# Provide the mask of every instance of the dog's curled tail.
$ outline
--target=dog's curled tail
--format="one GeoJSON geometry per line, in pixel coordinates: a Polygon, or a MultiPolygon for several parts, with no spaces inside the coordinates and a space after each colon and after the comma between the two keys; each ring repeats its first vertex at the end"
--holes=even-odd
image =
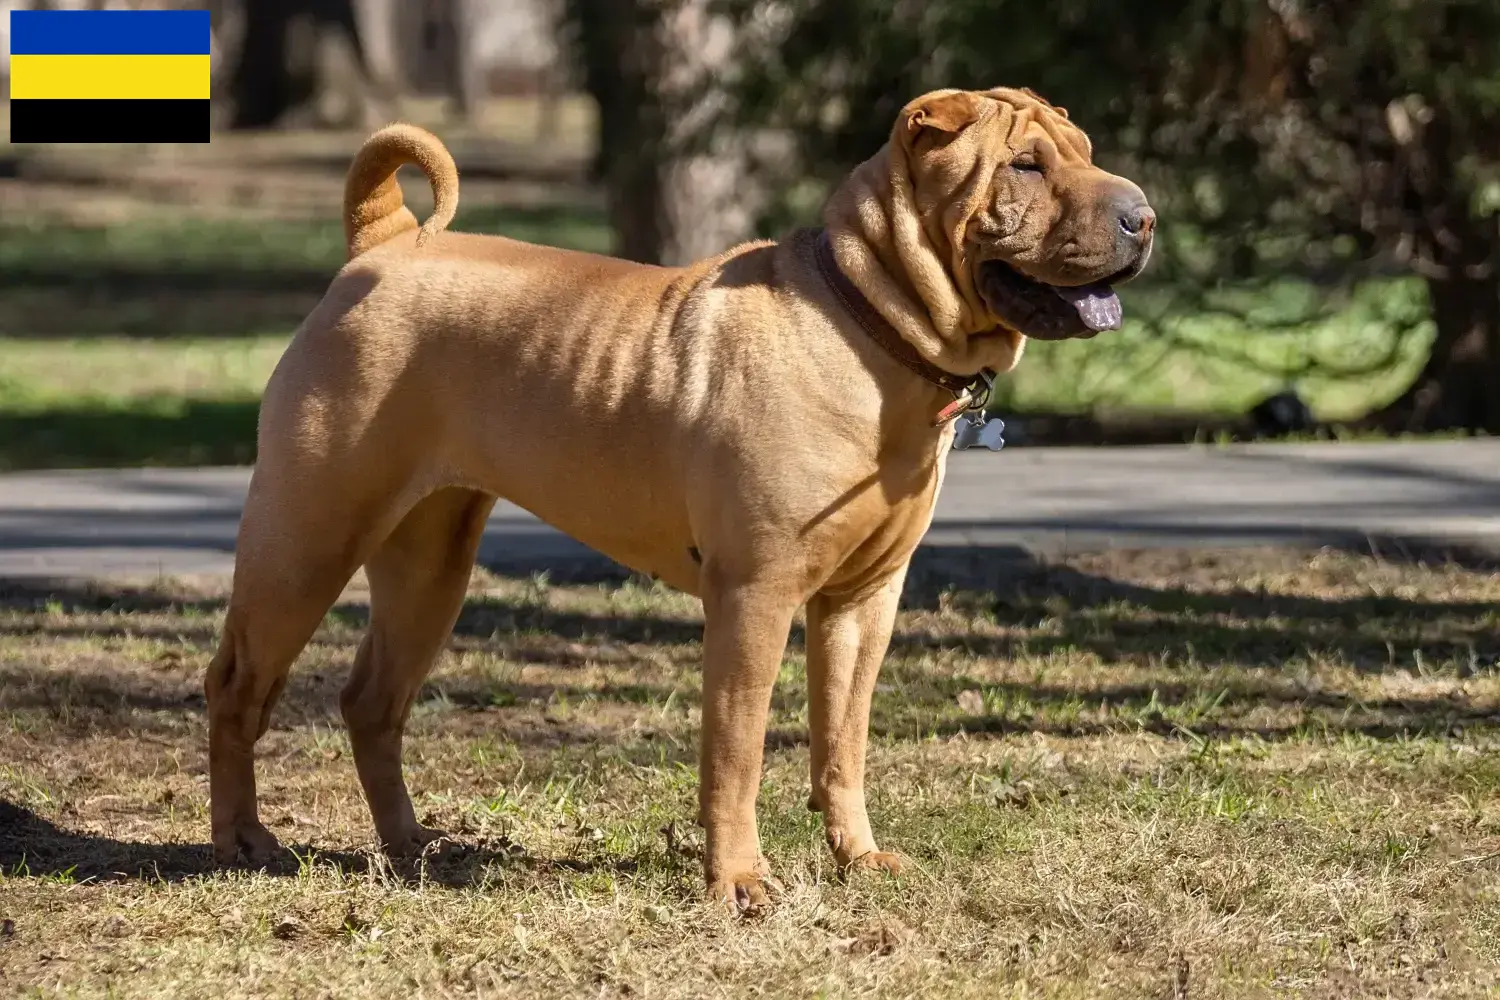
{"type": "Polygon", "coordinates": [[[417,247],[421,247],[453,220],[458,201],[458,171],[450,153],[436,136],[416,126],[396,122],[373,133],[358,151],[346,178],[344,201],[344,225],[350,260],[400,234],[418,228],[417,247]],[[435,206],[432,214],[419,228],[415,217],[405,205],[395,172],[406,163],[416,165],[422,170],[434,190],[435,206]]]}

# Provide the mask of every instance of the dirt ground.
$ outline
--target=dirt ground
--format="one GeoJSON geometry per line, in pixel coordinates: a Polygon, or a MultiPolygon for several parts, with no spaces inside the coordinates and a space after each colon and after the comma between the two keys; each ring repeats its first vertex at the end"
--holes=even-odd
{"type": "Polygon", "coordinates": [[[643,582],[566,585],[478,574],[454,640],[413,713],[405,758],[420,817],[453,833],[445,854],[397,865],[376,854],[335,702],[367,609],[356,586],[330,615],[298,667],[259,751],[263,818],[295,853],[268,871],[216,870],[208,852],[202,678],[222,612],[222,590],[198,584],[5,590],[0,598],[0,993],[25,996],[432,997],[1485,997],[1500,989],[1500,581],[1485,567],[1405,565],[1329,552],[1247,551],[1090,556],[1030,569],[997,590],[972,590],[931,579],[912,585],[874,705],[869,794],[878,836],[916,862],[908,877],[844,877],[834,870],[807,798],[805,667],[798,630],[775,694],[760,812],[765,847],[785,890],[759,919],[735,919],[703,904],[694,813],[701,617],[698,602],[643,582]]]}

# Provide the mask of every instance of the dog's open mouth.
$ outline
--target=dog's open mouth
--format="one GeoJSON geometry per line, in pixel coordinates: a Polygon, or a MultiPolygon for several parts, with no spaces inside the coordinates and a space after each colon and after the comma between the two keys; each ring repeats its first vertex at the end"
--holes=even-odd
{"type": "Polygon", "coordinates": [[[980,269],[980,291],[991,311],[1009,327],[1029,337],[1046,340],[1092,337],[1102,331],[1120,329],[1123,319],[1122,304],[1109,281],[1074,287],[1053,286],[1030,279],[1002,261],[991,260],[983,263],[980,269]]]}

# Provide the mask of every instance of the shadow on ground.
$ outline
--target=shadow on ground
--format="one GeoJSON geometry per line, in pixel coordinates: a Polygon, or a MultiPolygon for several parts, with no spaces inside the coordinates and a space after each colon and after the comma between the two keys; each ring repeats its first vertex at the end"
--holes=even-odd
{"type": "Polygon", "coordinates": [[[97,404],[82,404],[28,412],[0,411],[0,470],[87,467],[196,466],[248,465],[254,462],[259,403],[255,400],[163,400],[159,408],[139,405],[119,407],[97,404]]]}
{"type": "MultiPolygon", "coordinates": [[[[1335,597],[1272,593],[1263,588],[1197,589],[1186,586],[1150,586],[1037,558],[1018,546],[922,547],[914,558],[901,604],[906,612],[956,608],[1008,626],[1031,627],[1046,619],[1061,627],[1046,635],[1027,635],[1023,641],[1030,652],[1069,647],[1086,650],[1109,662],[1136,654],[1191,649],[1205,662],[1273,667],[1286,658],[1323,653],[1375,671],[1410,662],[1414,654],[1435,662],[1470,655],[1478,665],[1492,665],[1500,649],[1494,618],[1500,610],[1490,601],[1413,599],[1390,594],[1335,597]]],[[[544,599],[469,599],[453,632],[458,648],[473,648],[498,634],[533,633],[568,640],[620,644],[697,642],[702,635],[699,621],[651,614],[587,614],[549,607],[544,599]]],[[[63,612],[212,612],[223,608],[223,597],[189,600],[165,590],[46,581],[0,581],[0,608],[54,608],[63,612]]],[[[600,557],[561,564],[491,563],[483,568],[497,577],[534,582],[546,571],[546,584],[618,585],[641,577],[600,557]]],[[[978,655],[1012,655],[1009,642],[919,625],[896,630],[893,654],[952,649],[978,655]]],[[[1485,571],[1499,567],[1492,552],[1423,547],[1366,539],[1362,547],[1378,546],[1385,563],[1435,562],[1485,571]]],[[[343,604],[330,612],[341,623],[362,628],[369,612],[365,604],[343,604]]],[[[171,626],[164,634],[210,641],[214,633],[206,626],[196,631],[171,626]]],[[[76,627],[63,623],[35,627],[50,634],[66,634],[76,627]]],[[[120,626],[133,635],[151,635],[151,625],[120,626]]],[[[76,630],[107,638],[111,630],[91,627],[76,630]]],[[[796,625],[791,638],[794,649],[802,647],[802,630],[796,625]]]]}
{"type": "MultiPolygon", "coordinates": [[[[0,799],[0,873],[68,879],[73,882],[135,880],[175,882],[207,875],[225,868],[215,862],[210,844],[136,842],[66,830],[22,806],[0,799]]],[[[316,848],[308,844],[289,844],[284,854],[259,870],[276,877],[296,877],[309,859],[353,875],[376,872],[414,884],[425,883],[456,887],[483,886],[495,867],[515,868],[541,879],[604,869],[627,875],[637,871],[645,858],[539,857],[508,841],[491,839],[472,842],[459,837],[442,850],[420,859],[391,859],[370,850],[316,848]]],[[[648,856],[652,863],[672,863],[670,852],[654,851],[648,856]]]]}
{"type": "MultiPolygon", "coordinates": [[[[1173,670],[1181,682],[1089,688],[1089,701],[1111,706],[1146,729],[1173,732],[1172,706],[1197,701],[1212,687],[1220,708],[1248,711],[1256,704],[1297,704],[1341,721],[1329,725],[1382,738],[1404,732],[1442,733],[1499,719],[1446,698],[1351,702],[1343,696],[1289,688],[1285,666],[1327,660],[1370,673],[1439,669],[1461,676],[1495,670],[1500,661],[1500,609],[1488,601],[1272,593],[1262,589],[1148,585],[1035,559],[1018,549],[1000,546],[993,551],[923,549],[914,563],[903,604],[910,611],[893,638],[885,674],[905,691],[903,709],[920,709],[924,702],[947,705],[972,682],[948,669],[940,677],[928,666],[935,657],[972,656],[1008,659],[1082,654],[1108,665],[1173,670]],[[1250,687],[1226,688],[1204,666],[1238,667],[1252,672],[1250,687]],[[999,627],[972,628],[978,618],[999,627]]],[[[594,663],[629,665],[653,654],[696,669],[701,622],[656,612],[587,612],[550,606],[544,587],[533,595],[470,599],[455,626],[452,648],[463,651],[501,650],[507,660],[569,670],[594,663]]],[[[98,641],[150,638],[193,645],[204,660],[218,639],[211,615],[223,609],[222,597],[191,599],[163,590],[41,582],[0,584],[0,608],[14,612],[0,634],[45,638],[86,637],[98,641]],[[70,622],[69,614],[107,612],[187,615],[189,621],[70,622]]],[[[102,654],[97,671],[76,670],[60,676],[0,665],[0,708],[41,707],[65,702],[92,707],[88,726],[146,725],[135,711],[201,714],[204,700],[197,673],[148,677],[111,673],[102,654]]],[[[655,703],[673,694],[671,686],[625,682],[606,689],[501,682],[449,673],[427,689],[459,709],[484,710],[589,695],[625,703],[655,703]]],[[[283,709],[333,719],[342,671],[367,620],[368,606],[354,602],[333,608],[329,621],[345,628],[317,639],[341,647],[334,669],[294,670],[283,709]]],[[[1042,731],[1082,736],[1100,725],[977,717],[956,721],[968,732],[1042,731]]],[[[990,693],[1004,703],[1020,700],[1042,707],[1078,699],[1073,689],[1039,683],[990,693]]],[[[1257,733],[1271,739],[1295,733],[1230,723],[1195,730],[1200,737],[1257,733]]],[[[599,735],[553,726],[536,735],[546,745],[599,735]]],[[[570,579],[619,582],[629,577],[617,568],[596,563],[595,573],[573,573],[570,579]]],[[[911,734],[906,713],[888,713],[893,735],[911,734]]],[[[778,703],[793,709],[804,694],[782,689],[778,703]]],[[[794,652],[805,644],[799,624],[790,637],[794,652]]],[[[525,743],[525,731],[506,735],[525,743]]]]}

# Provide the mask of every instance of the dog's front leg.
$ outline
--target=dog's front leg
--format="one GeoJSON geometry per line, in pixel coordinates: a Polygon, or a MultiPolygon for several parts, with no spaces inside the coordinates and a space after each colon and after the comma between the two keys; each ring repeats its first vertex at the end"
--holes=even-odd
{"type": "Polygon", "coordinates": [[[704,686],[700,759],[700,820],[706,831],[705,870],[710,894],[743,910],[766,903],[765,878],[770,872],[760,852],[755,806],[761,775],[765,731],[770,699],[798,600],[786,587],[765,583],[717,582],[705,566],[704,686]]]}
{"type": "Polygon", "coordinates": [[[904,565],[894,576],[853,593],[835,595],[817,594],[807,604],[812,790],[809,806],[823,813],[826,837],[839,865],[867,867],[897,873],[903,867],[900,855],[878,851],[866,810],[864,779],[868,726],[875,681],[890,640],[905,573],[904,565]]]}

